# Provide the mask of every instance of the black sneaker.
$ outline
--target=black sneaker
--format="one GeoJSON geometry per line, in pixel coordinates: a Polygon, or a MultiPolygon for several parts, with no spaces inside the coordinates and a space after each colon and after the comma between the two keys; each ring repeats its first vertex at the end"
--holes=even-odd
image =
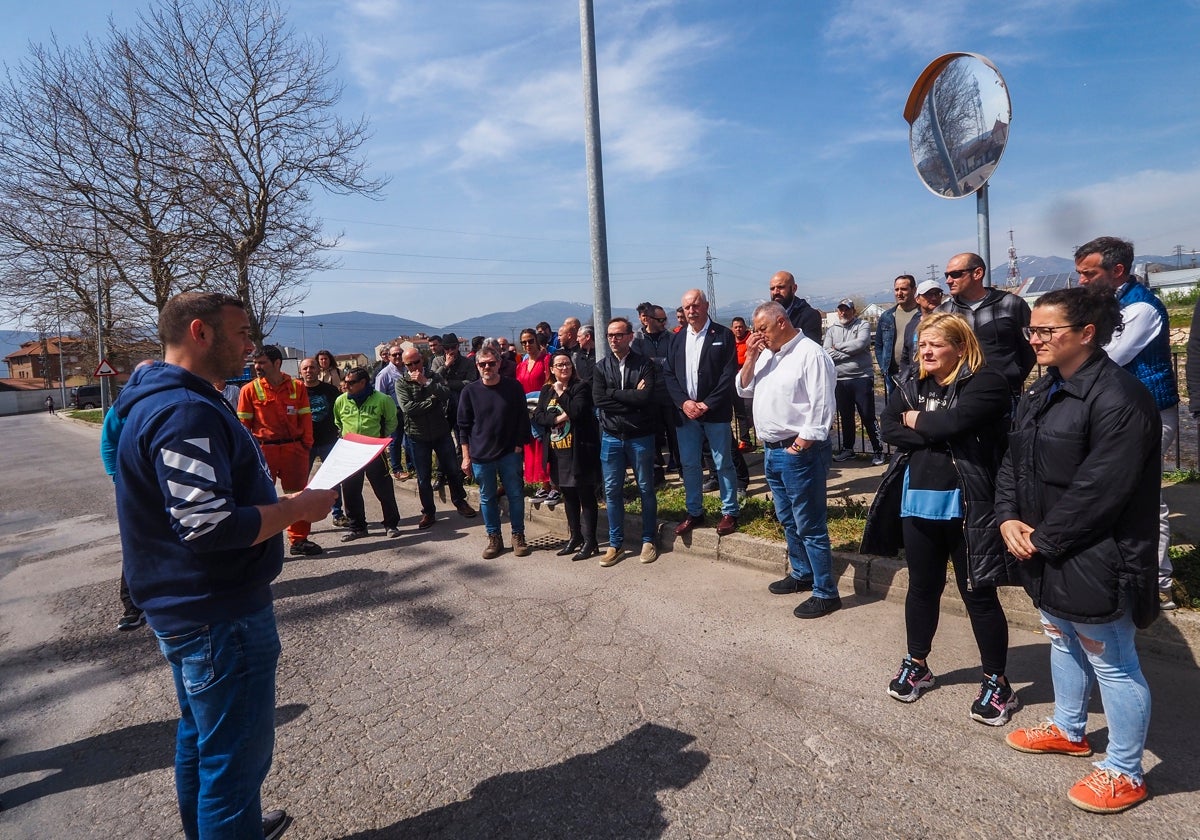
{"type": "Polygon", "coordinates": [[[702,485],[702,492],[712,492],[717,490],[719,486],[718,480],[715,478],[709,478],[704,481],[702,485]]]}
{"type": "Polygon", "coordinates": [[[1008,722],[1012,714],[1019,706],[1019,698],[1009,684],[1001,684],[997,675],[990,675],[983,678],[978,696],[971,707],[970,715],[972,719],[986,725],[1001,726],[1008,722]]]}
{"type": "Polygon", "coordinates": [[[144,612],[136,608],[131,608],[124,613],[117,623],[117,631],[131,631],[145,624],[145,619],[144,612]]]}
{"type": "Polygon", "coordinates": [[[291,543],[290,554],[294,556],[312,556],[322,554],[323,550],[320,546],[310,540],[306,539],[291,543]]]}
{"type": "Polygon", "coordinates": [[[906,656],[896,676],[889,685],[887,691],[891,697],[902,702],[913,702],[918,699],[922,691],[933,686],[935,682],[935,677],[927,666],[916,663],[910,656],[906,656]]]}
{"type": "Polygon", "coordinates": [[[770,583],[768,589],[773,594],[785,595],[805,591],[811,591],[813,584],[811,580],[800,580],[789,575],[783,579],[770,583]]]}
{"type": "Polygon", "coordinates": [[[353,528],[341,536],[341,542],[350,542],[359,539],[364,538],[368,536],[368,531],[364,528],[353,528]]]}
{"type": "Polygon", "coordinates": [[[272,810],[263,813],[261,820],[264,840],[276,840],[283,835],[292,822],[292,818],[284,810],[272,810]]]}
{"type": "Polygon", "coordinates": [[[840,609],[842,605],[841,597],[829,598],[824,598],[813,596],[806,601],[797,606],[793,612],[796,617],[808,619],[824,617],[840,609]]]}

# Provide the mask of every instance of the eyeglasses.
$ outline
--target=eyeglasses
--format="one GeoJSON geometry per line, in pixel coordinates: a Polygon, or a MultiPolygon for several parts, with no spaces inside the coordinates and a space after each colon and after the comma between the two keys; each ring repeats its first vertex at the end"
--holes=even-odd
{"type": "Polygon", "coordinates": [[[494,361],[477,361],[476,363],[477,367],[484,368],[489,368],[497,366],[497,362],[493,360],[494,361]]]}
{"type": "Polygon", "coordinates": [[[620,333],[608,333],[606,337],[610,340],[617,340],[632,335],[632,332],[622,332],[620,333]]]}
{"type": "Polygon", "coordinates": [[[650,320],[661,323],[665,323],[667,320],[666,316],[663,317],[647,316],[647,319],[650,320]]]}
{"type": "Polygon", "coordinates": [[[412,368],[413,367],[419,367],[423,365],[423,361],[419,360],[408,362],[404,363],[406,367],[412,368]]]}
{"type": "Polygon", "coordinates": [[[522,345],[538,343],[536,338],[531,338],[529,339],[521,339],[520,342],[522,345]]]}
{"type": "Polygon", "coordinates": [[[1031,340],[1035,335],[1039,341],[1046,342],[1052,341],[1055,332],[1061,330],[1076,329],[1084,326],[1079,324],[1070,324],[1065,325],[1038,327],[1023,327],[1022,332],[1026,340],[1031,340]]]}
{"type": "Polygon", "coordinates": [[[973,272],[976,269],[959,269],[957,270],[943,272],[946,279],[958,279],[973,272]]]}
{"type": "Polygon", "coordinates": [[[402,356],[402,352],[393,352],[388,354],[390,358],[391,357],[398,357],[402,356]]]}
{"type": "Polygon", "coordinates": [[[352,379],[346,378],[345,383],[348,387],[356,385],[361,384],[366,381],[363,379],[352,379]]]}
{"type": "Polygon", "coordinates": [[[559,369],[568,369],[572,367],[572,364],[569,362],[564,362],[562,363],[556,363],[551,366],[559,369]]]}

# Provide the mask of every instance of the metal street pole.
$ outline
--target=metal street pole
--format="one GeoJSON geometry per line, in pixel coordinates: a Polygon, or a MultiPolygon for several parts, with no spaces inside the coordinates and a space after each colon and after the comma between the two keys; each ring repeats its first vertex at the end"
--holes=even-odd
{"type": "Polygon", "coordinates": [[[977,219],[979,256],[983,259],[985,270],[984,284],[987,288],[992,286],[991,275],[990,244],[990,217],[988,197],[988,185],[986,181],[977,192],[977,219]]]}
{"type": "Polygon", "coordinates": [[[591,256],[593,279],[593,318],[597,360],[605,358],[609,351],[607,340],[599,340],[605,334],[611,311],[604,200],[601,144],[593,10],[592,0],[580,0],[581,43],[585,115],[585,141],[589,206],[591,256]]]}
{"type": "Polygon", "coordinates": [[[307,358],[305,330],[305,314],[304,310],[299,310],[301,318],[302,340],[302,358],[307,358]]]}

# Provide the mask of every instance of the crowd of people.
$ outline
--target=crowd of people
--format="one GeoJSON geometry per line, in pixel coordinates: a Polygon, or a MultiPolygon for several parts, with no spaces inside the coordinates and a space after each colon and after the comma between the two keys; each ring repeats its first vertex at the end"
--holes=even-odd
{"type": "Polygon", "coordinates": [[[328,350],[300,363],[298,380],[284,373],[278,347],[250,345],[246,314],[238,300],[217,294],[183,293],[167,304],[159,324],[166,357],[139,367],[105,420],[101,452],[116,484],[127,608],[120,630],[149,622],[174,673],[181,714],[175,762],[181,814],[188,837],[216,830],[279,836],[288,821],[283,811],[261,812],[258,790],[270,764],[275,663],[279,653],[268,583],[280,572],[285,546],[292,555],[320,554],[309,525],[331,513],[345,543],[369,536],[362,491],[365,477],[382,506],[384,537],[399,535],[400,519],[393,480],[414,472],[421,511],[418,530],[435,527],[437,494],[465,518],[475,518],[463,479],[477,483],[488,560],[505,552],[501,498],[507,498],[511,552],[519,558],[531,554],[524,531],[527,484],[534,501],[563,505],[568,534],[558,555],[611,567],[631,555],[648,565],[659,558],[656,490],[671,471],[682,479],[687,512],[673,532],[679,539],[705,524],[704,492],[719,494],[718,535],[736,532],[748,477],[743,453],[761,445],[763,475],[785,537],[786,574],[767,588],[775,596],[811,593],[792,612],[803,620],[825,618],[844,606],[833,574],[825,487],[832,463],[852,457],[854,414],[862,421],[875,464],[888,463],[867,518],[862,551],[906,558],[905,653],[886,694],[910,704],[934,686],[933,647],[949,562],[980,654],[980,683],[968,715],[986,726],[1005,726],[1021,703],[1007,673],[1008,625],[997,587],[1022,584],[1038,609],[1050,643],[1055,705],[1051,720],[1009,732],[1007,743],[1021,752],[1091,755],[1086,733],[1089,697],[1098,685],[1109,725],[1108,754],[1067,793],[1071,802],[1093,812],[1120,812],[1147,797],[1141,766],[1151,702],[1134,647],[1134,630],[1155,620],[1170,581],[1159,482],[1160,453],[1178,424],[1163,305],[1129,276],[1132,245],[1104,236],[1076,252],[1081,287],[1045,294],[1034,303],[987,286],[984,260],[968,252],[949,259],[942,283],[896,277],[895,302],[872,333],[848,298],[827,330],[786,271],[771,277],[768,300],[728,327],[714,321],[702,290],[684,292],[671,330],[664,306],[639,305],[640,328],[619,315],[602,325],[609,352],[597,361],[593,328],[570,318],[556,332],[545,322],[520,333],[520,351],[502,338],[473,340],[468,351],[452,332],[430,341],[431,358],[413,345],[390,345],[377,369],[338,371],[328,350]],[[387,452],[332,491],[305,489],[313,466],[349,433],[393,441],[387,452]],[[625,484],[631,472],[640,504],[641,533],[625,540],[625,484]],[[233,394],[224,388],[249,353],[257,375],[233,394]],[[884,405],[876,425],[873,353],[884,378],[884,405]],[[607,545],[598,540],[598,498],[607,512],[607,545]],[[197,656],[209,663],[203,686],[192,677],[197,656]],[[1045,373],[1027,386],[1035,361],[1045,373]],[[835,451],[834,414],[843,432],[835,451]]]}

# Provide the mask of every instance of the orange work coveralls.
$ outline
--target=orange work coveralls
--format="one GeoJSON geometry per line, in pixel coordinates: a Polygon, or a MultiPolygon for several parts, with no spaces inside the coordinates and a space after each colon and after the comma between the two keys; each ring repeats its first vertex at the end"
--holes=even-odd
{"type": "MultiPolygon", "coordinates": [[[[301,381],[284,374],[284,378],[278,387],[272,387],[266,378],[258,377],[242,387],[239,397],[237,416],[261,444],[272,478],[279,480],[284,493],[298,492],[306,486],[309,472],[308,454],[313,444],[313,430],[310,404],[307,389],[301,381]]],[[[306,540],[311,530],[310,522],[301,520],[292,523],[287,530],[290,545],[306,540]]]]}

